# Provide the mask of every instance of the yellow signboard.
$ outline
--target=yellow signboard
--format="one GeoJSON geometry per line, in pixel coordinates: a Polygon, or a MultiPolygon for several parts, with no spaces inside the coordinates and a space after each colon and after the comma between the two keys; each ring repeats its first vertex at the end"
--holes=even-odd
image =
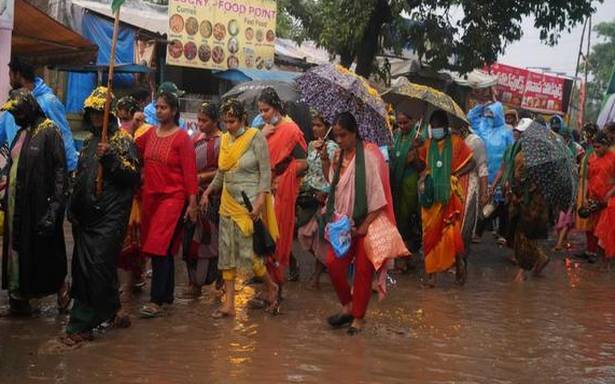
{"type": "Polygon", "coordinates": [[[221,70],[237,68],[245,68],[263,70],[269,70],[273,67],[276,36],[275,32],[277,9],[276,0],[170,0],[168,9],[169,15],[168,47],[167,52],[167,63],[173,65],[221,70]]]}

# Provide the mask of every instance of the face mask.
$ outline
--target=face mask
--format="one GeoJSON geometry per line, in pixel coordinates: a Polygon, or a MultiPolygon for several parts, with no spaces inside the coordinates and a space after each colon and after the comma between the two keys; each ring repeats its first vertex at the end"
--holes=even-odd
{"type": "Polygon", "coordinates": [[[435,140],[439,140],[445,137],[446,136],[446,132],[445,128],[432,128],[432,136],[435,140]]]}
{"type": "Polygon", "coordinates": [[[234,137],[238,137],[242,135],[244,132],[245,134],[245,127],[241,127],[238,131],[233,134],[234,137]]]}
{"type": "Polygon", "coordinates": [[[275,116],[269,121],[269,125],[270,124],[275,126],[280,120],[280,117],[276,115],[277,116],[275,116]]]}

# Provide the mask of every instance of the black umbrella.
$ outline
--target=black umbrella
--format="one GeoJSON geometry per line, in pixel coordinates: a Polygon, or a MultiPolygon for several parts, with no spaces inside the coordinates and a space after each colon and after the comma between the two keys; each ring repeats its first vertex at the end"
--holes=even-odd
{"type": "Polygon", "coordinates": [[[300,96],[294,82],[288,82],[273,80],[267,80],[257,81],[256,80],[239,84],[223,95],[221,99],[236,98],[244,105],[248,114],[248,122],[251,122],[259,113],[257,101],[263,90],[269,87],[273,88],[284,103],[286,112],[301,129],[307,141],[312,140],[313,136],[310,110],[308,105],[299,101],[300,96]]]}

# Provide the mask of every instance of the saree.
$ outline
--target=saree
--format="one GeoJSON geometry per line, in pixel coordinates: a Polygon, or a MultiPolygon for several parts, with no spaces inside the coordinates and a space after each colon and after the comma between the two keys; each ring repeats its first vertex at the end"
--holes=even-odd
{"type": "Polygon", "coordinates": [[[276,244],[276,252],[274,256],[278,266],[273,268],[275,280],[280,283],[283,279],[283,271],[289,263],[295,225],[295,218],[296,200],[299,192],[300,182],[297,171],[298,162],[293,156],[293,152],[297,146],[306,151],[307,147],[302,131],[290,118],[285,117],[272,135],[267,138],[271,167],[273,171],[288,162],[286,169],[274,176],[275,202],[274,206],[277,223],[280,230],[279,237],[276,244]]]}
{"type": "MultiPolygon", "coordinates": [[[[448,202],[436,201],[428,208],[422,208],[423,233],[423,243],[425,258],[425,272],[429,274],[446,271],[454,265],[456,255],[464,252],[464,245],[461,232],[462,217],[464,206],[465,193],[461,187],[457,178],[453,174],[461,169],[472,160],[473,155],[471,150],[460,137],[453,135],[450,139],[451,146],[449,187],[448,202]]],[[[432,140],[428,139],[420,150],[419,157],[426,163],[428,175],[432,173],[439,164],[442,168],[442,163],[433,164],[429,159],[434,155],[429,153],[432,145],[432,140]]],[[[437,145],[437,149],[442,153],[447,140],[441,140],[437,145]]]]}
{"type": "MultiPolygon", "coordinates": [[[[603,156],[599,156],[594,153],[589,160],[588,179],[588,193],[589,199],[595,200],[604,201],[608,193],[615,185],[615,152],[609,151],[603,156]]],[[[596,225],[594,230],[594,234],[598,239],[598,244],[604,251],[605,257],[610,258],[615,258],[615,219],[615,197],[611,197],[607,202],[607,206],[595,214],[596,225]]]]}
{"type": "Polygon", "coordinates": [[[421,242],[421,233],[420,229],[421,225],[418,195],[418,187],[419,173],[411,164],[407,164],[407,156],[413,144],[417,129],[413,129],[405,134],[400,131],[395,133],[393,141],[393,146],[391,156],[390,176],[395,216],[397,223],[397,227],[402,237],[409,245],[412,251],[416,251],[420,248],[421,242]]]}

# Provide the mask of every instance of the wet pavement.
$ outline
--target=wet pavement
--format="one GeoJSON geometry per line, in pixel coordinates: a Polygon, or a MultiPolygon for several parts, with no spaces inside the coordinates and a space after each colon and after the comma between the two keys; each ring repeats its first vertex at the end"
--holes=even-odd
{"type": "MultiPolygon", "coordinates": [[[[160,319],[142,320],[137,317],[138,304],[147,301],[147,291],[136,297],[138,302],[128,308],[133,315],[133,327],[125,330],[111,330],[97,336],[96,340],[76,350],[64,350],[56,340],[68,319],[56,311],[53,298],[42,300],[40,313],[31,318],[0,318],[0,383],[268,383],[615,383],[615,270],[606,271],[602,265],[571,261],[565,253],[554,256],[543,278],[514,282],[517,269],[506,259],[510,251],[497,248],[491,237],[485,236],[482,244],[473,247],[467,285],[461,289],[454,284],[454,275],[444,276],[436,289],[421,289],[418,272],[393,276],[395,283],[384,301],[378,302],[374,295],[367,317],[366,329],[358,336],[347,336],[343,330],[329,330],[324,319],[338,309],[336,298],[326,275],[320,291],[311,290],[307,281],[313,264],[308,255],[301,255],[302,282],[288,283],[280,317],[272,317],[262,312],[246,310],[246,302],[254,293],[253,287],[239,287],[236,319],[213,320],[210,316],[219,302],[211,289],[197,302],[177,301],[160,319]]],[[[180,287],[185,281],[183,265],[177,272],[180,287]]],[[[7,307],[6,292],[1,292],[0,306],[7,307]]]]}

